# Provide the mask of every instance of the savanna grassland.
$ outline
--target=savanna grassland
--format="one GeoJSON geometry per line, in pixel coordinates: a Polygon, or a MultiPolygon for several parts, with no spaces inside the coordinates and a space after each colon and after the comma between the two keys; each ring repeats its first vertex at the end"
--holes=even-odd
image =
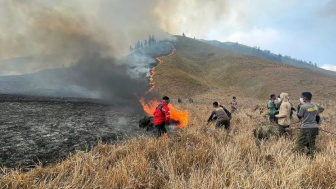
{"type": "MultiPolygon", "coordinates": [[[[256,146],[256,140],[253,135],[253,128],[269,125],[267,118],[254,108],[253,104],[263,104],[259,101],[241,100],[239,110],[233,117],[231,123],[232,127],[229,132],[221,129],[215,129],[214,124],[206,125],[205,121],[211,108],[206,102],[178,105],[179,108],[189,109],[190,113],[190,120],[189,127],[177,131],[170,134],[168,139],[158,139],[151,137],[141,136],[112,145],[100,144],[89,152],[79,152],[64,161],[49,167],[38,167],[26,173],[18,171],[4,171],[0,181],[1,188],[332,188],[336,187],[336,136],[321,131],[317,139],[317,147],[318,151],[315,159],[311,160],[304,155],[299,155],[293,152],[297,130],[293,130],[292,136],[285,138],[280,138],[273,136],[264,141],[260,141],[260,146],[256,146]]],[[[322,115],[323,119],[322,128],[332,132],[336,132],[334,122],[336,115],[331,109],[327,109],[322,115]]],[[[291,128],[298,128],[299,124],[294,124],[291,128]]]]}
{"type": "Polygon", "coordinates": [[[188,127],[171,132],[168,139],[143,136],[137,136],[132,139],[121,141],[114,145],[100,144],[89,152],[79,152],[59,163],[45,167],[39,166],[28,172],[14,171],[3,169],[0,181],[0,188],[336,188],[336,136],[321,131],[317,139],[317,151],[315,159],[309,159],[303,154],[298,154],[293,151],[299,126],[298,119],[293,119],[289,136],[280,138],[275,135],[266,140],[257,140],[253,135],[253,129],[263,126],[276,128],[268,122],[265,109],[267,97],[271,93],[289,92],[291,100],[296,105],[301,91],[309,90],[316,94],[315,101],[326,109],[321,115],[323,121],[320,127],[325,130],[336,133],[336,114],[334,110],[336,103],[331,95],[335,93],[335,81],[330,78],[300,69],[285,66],[254,57],[241,55],[216,48],[189,38],[178,38],[175,54],[163,58],[164,62],[157,67],[154,79],[156,86],[155,91],[174,97],[172,104],[180,109],[189,110],[189,122],[188,127]],[[238,111],[233,115],[230,131],[215,128],[214,123],[206,125],[206,121],[211,111],[211,102],[220,101],[224,106],[228,106],[232,95],[237,95],[239,104],[238,111]],[[185,103],[190,96],[195,100],[193,104],[185,103]],[[184,103],[176,104],[176,97],[181,97],[184,103]]]}

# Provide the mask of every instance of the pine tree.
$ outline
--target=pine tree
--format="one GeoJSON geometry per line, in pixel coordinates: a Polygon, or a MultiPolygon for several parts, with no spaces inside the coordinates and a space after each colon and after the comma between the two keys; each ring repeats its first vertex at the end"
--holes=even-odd
{"type": "Polygon", "coordinates": [[[152,44],[153,44],[151,35],[149,35],[148,43],[150,47],[152,44]]]}
{"type": "Polygon", "coordinates": [[[152,40],[153,44],[156,43],[156,40],[153,34],[152,37],[153,42],[152,40]]]}
{"type": "Polygon", "coordinates": [[[140,41],[137,41],[136,45],[136,49],[138,49],[142,46],[140,46],[140,41]]]}

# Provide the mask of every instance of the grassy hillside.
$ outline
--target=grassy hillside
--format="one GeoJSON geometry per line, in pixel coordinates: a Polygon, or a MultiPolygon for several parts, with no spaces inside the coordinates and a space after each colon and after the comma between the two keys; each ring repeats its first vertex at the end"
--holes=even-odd
{"type": "Polygon", "coordinates": [[[163,58],[164,63],[159,65],[156,70],[156,74],[154,77],[156,84],[156,90],[162,93],[169,94],[174,97],[187,97],[200,95],[216,92],[223,96],[230,96],[232,95],[256,97],[260,99],[268,97],[270,93],[279,94],[284,91],[289,93],[292,97],[299,98],[302,91],[310,91],[314,93],[316,98],[320,99],[325,97],[329,98],[336,99],[336,79],[332,77],[328,77],[315,72],[286,65],[277,63],[264,59],[253,56],[240,54],[217,47],[192,39],[184,37],[178,37],[175,54],[163,58]]]}
{"type": "Polygon", "coordinates": [[[239,53],[243,54],[256,56],[262,58],[270,60],[275,62],[284,64],[292,66],[299,68],[310,70],[326,76],[335,77],[336,79],[336,72],[331,71],[323,69],[316,67],[313,63],[301,60],[298,60],[285,55],[271,53],[269,50],[261,50],[260,48],[252,47],[236,43],[228,42],[221,42],[214,40],[210,41],[206,40],[200,40],[202,41],[209,44],[228,50],[239,53]]]}

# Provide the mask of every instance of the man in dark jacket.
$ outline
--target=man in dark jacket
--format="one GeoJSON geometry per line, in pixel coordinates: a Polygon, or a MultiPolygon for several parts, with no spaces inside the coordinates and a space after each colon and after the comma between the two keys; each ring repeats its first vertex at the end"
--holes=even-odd
{"type": "Polygon", "coordinates": [[[167,131],[165,127],[166,123],[168,126],[170,123],[170,110],[168,106],[169,102],[170,102],[169,97],[165,96],[162,99],[162,101],[157,107],[154,113],[154,124],[155,126],[158,130],[158,136],[159,138],[162,134],[166,139],[168,136],[167,131]]]}
{"type": "Polygon", "coordinates": [[[307,146],[308,150],[307,156],[314,157],[315,145],[315,141],[318,134],[318,125],[320,121],[319,110],[318,106],[312,103],[311,102],[312,98],[312,94],[309,92],[306,92],[302,93],[302,98],[300,98],[301,105],[299,106],[299,110],[297,115],[298,117],[301,121],[302,122],[301,127],[298,138],[296,142],[296,151],[298,152],[302,152],[307,146]]]}
{"type": "Polygon", "coordinates": [[[230,119],[228,115],[226,113],[223,108],[219,106],[218,102],[214,102],[213,104],[213,108],[214,108],[207,122],[209,123],[210,122],[214,119],[216,118],[217,119],[216,123],[216,127],[220,127],[224,126],[226,130],[230,129],[230,119]]]}

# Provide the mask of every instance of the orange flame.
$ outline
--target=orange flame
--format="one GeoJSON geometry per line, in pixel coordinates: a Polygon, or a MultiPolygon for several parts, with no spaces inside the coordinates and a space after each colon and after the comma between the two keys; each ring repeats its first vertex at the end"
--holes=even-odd
{"type": "MultiPolygon", "coordinates": [[[[154,78],[153,78],[155,74],[155,68],[157,67],[153,67],[151,70],[151,74],[149,78],[150,89],[144,94],[147,94],[152,91],[155,87],[155,85],[154,78]]],[[[158,64],[164,63],[163,62],[162,58],[166,56],[162,56],[155,59],[158,61],[158,64]]],[[[174,48],[172,52],[168,55],[167,56],[173,55],[175,53],[176,49],[174,48]]]]}
{"type": "MultiPolygon", "coordinates": [[[[187,127],[188,123],[188,111],[184,111],[178,110],[171,104],[168,105],[170,112],[171,119],[179,122],[179,125],[175,126],[178,128],[182,128],[187,127]]],[[[144,111],[149,115],[152,116],[156,108],[159,104],[160,102],[156,99],[150,101],[146,103],[144,99],[145,98],[140,98],[139,101],[143,107],[144,111]]]]}

